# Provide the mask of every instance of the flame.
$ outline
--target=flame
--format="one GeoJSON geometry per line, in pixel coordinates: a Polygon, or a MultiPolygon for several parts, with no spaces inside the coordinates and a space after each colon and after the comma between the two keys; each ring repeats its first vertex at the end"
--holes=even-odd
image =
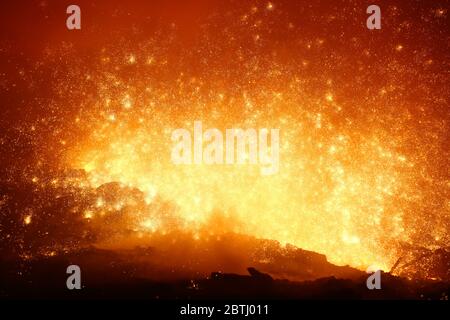
{"type": "MultiPolygon", "coordinates": [[[[186,228],[195,229],[207,224],[215,225],[210,216],[218,210],[228,221],[231,231],[293,244],[303,248],[327,254],[329,260],[335,263],[361,266],[377,263],[386,269],[393,261],[378,245],[375,234],[398,240],[404,237],[402,222],[402,212],[390,212],[393,197],[402,187],[402,177],[397,168],[411,168],[414,164],[404,159],[403,155],[392,151],[375,137],[370,137],[361,145],[355,146],[350,132],[335,132],[312,125],[317,119],[312,112],[303,120],[280,114],[275,121],[262,115],[249,121],[243,119],[243,124],[254,127],[271,125],[280,128],[282,145],[280,172],[273,176],[263,177],[251,165],[188,165],[179,167],[172,164],[169,157],[171,149],[170,126],[162,121],[144,122],[142,127],[131,129],[125,118],[118,127],[111,128],[106,121],[98,125],[102,128],[94,134],[103,137],[109,144],[81,152],[73,166],[85,169],[93,186],[97,187],[108,182],[116,181],[144,192],[149,203],[157,195],[176,204],[178,219],[183,220],[186,228]],[[386,217],[387,210],[389,221],[382,222],[386,217]]],[[[151,230],[159,227],[149,217],[140,225],[151,230]]],[[[222,127],[225,120],[207,119],[215,127],[222,127]]],[[[283,101],[283,109],[297,108],[291,101],[283,101]]],[[[211,114],[226,112],[211,105],[211,114]]],[[[325,114],[321,117],[325,127],[327,118],[325,114]]],[[[184,123],[187,129],[192,122],[188,120],[184,123]]],[[[265,104],[274,104],[270,98],[265,104]]]]}
{"type": "MultiPolygon", "coordinates": [[[[326,37],[317,34],[292,41],[290,37],[298,32],[297,25],[290,21],[277,3],[268,2],[259,6],[235,8],[221,18],[214,16],[201,28],[202,32],[191,44],[180,38],[176,25],[165,26],[154,34],[134,43],[116,37],[111,45],[95,50],[87,56],[73,57],[71,48],[49,51],[43,63],[49,65],[68,54],[71,71],[54,81],[55,91],[62,96],[68,92],[77,110],[58,132],[58,146],[63,149],[64,165],[87,171],[90,188],[113,182],[143,191],[148,206],[160,198],[172,204],[177,226],[193,231],[200,240],[204,229],[214,235],[230,231],[273,240],[326,254],[329,261],[341,265],[348,264],[365,270],[371,264],[388,271],[398,257],[397,247],[402,242],[420,246],[435,246],[449,239],[448,218],[450,213],[447,157],[443,145],[448,133],[448,123],[430,110],[448,100],[439,88],[413,82],[423,74],[430,75],[424,82],[433,83],[439,79],[427,71],[431,60],[426,56],[423,64],[411,69],[403,58],[414,51],[408,43],[399,44],[397,39],[381,46],[389,52],[380,52],[376,61],[370,59],[379,49],[375,46],[361,49],[365,32],[342,46],[333,31],[326,37]],[[274,176],[261,176],[258,167],[250,165],[195,165],[175,166],[170,159],[172,130],[179,128],[191,129],[197,119],[210,128],[280,128],[280,170],[274,176]],[[288,34],[286,42],[272,38],[277,26],[288,34]],[[428,101],[418,101],[421,93],[429,97],[428,101]],[[340,47],[355,46],[350,52],[340,47]],[[430,216],[437,222],[429,227],[430,216]]],[[[171,227],[150,211],[135,212],[134,228],[140,232],[168,232],[171,227]]],[[[93,209],[84,213],[85,219],[94,221],[114,210],[122,210],[131,198],[110,203],[99,197],[93,209]]],[[[67,103],[55,102],[54,109],[62,110],[67,103]]]]}
{"type": "MultiPolygon", "coordinates": [[[[409,192],[411,187],[408,175],[418,164],[398,150],[396,138],[390,136],[386,129],[374,127],[363,132],[355,132],[352,120],[343,113],[347,105],[329,88],[325,88],[319,98],[303,90],[295,79],[285,85],[285,90],[279,91],[267,85],[254,85],[253,90],[235,93],[234,87],[208,91],[211,101],[199,102],[202,98],[195,86],[180,92],[188,83],[207,82],[186,76],[176,80],[177,86],[162,92],[146,90],[149,80],[144,77],[134,82],[121,82],[117,86],[107,81],[101,83],[102,90],[98,95],[92,118],[77,122],[91,129],[90,137],[69,157],[71,167],[84,169],[88,173],[91,186],[98,187],[109,182],[117,182],[143,191],[149,204],[156,195],[176,205],[176,216],[186,229],[193,230],[215,226],[214,216],[218,211],[227,222],[227,228],[218,232],[231,231],[279,241],[326,254],[330,262],[361,267],[376,264],[386,271],[396,260],[383,245],[409,239],[403,224],[403,209],[395,205],[395,199],[402,193],[409,192]],[[170,159],[172,130],[179,128],[193,129],[193,121],[199,118],[210,127],[223,129],[229,127],[255,128],[266,127],[279,128],[281,137],[280,172],[272,176],[261,176],[258,169],[250,165],[195,165],[175,166],[170,159]],[[235,110],[242,110],[238,115],[230,116],[235,110]],[[339,127],[336,120],[348,123],[339,127]],[[188,109],[182,112],[180,103],[188,109]]],[[[159,228],[149,212],[138,225],[153,232],[159,228]]],[[[145,56],[147,52],[141,52],[133,56],[145,56]]],[[[144,68],[142,64],[135,62],[136,68],[144,68]]],[[[118,211],[122,205],[117,203],[114,208],[118,211]]],[[[103,69],[96,70],[102,77],[103,69]]],[[[96,205],[103,206],[100,198],[96,205]]],[[[272,73],[281,72],[274,67],[272,73]]]]}

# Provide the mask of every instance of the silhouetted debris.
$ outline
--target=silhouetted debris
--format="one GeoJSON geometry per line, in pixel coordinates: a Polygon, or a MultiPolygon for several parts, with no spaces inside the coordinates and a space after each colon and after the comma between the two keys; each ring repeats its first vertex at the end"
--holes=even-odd
{"type": "Polygon", "coordinates": [[[255,278],[264,281],[271,281],[274,279],[268,274],[266,274],[259,271],[252,267],[250,267],[247,269],[250,275],[255,278]]]}

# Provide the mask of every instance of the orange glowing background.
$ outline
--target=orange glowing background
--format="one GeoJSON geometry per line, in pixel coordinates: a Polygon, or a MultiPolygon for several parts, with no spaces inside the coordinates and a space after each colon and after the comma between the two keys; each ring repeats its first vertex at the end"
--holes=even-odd
{"type": "MultiPolygon", "coordinates": [[[[450,242],[449,99],[449,21],[448,2],[377,1],[382,9],[382,30],[370,31],[365,27],[367,1],[151,1],[95,1],[77,1],[82,11],[82,31],[65,30],[65,2],[35,1],[31,11],[20,4],[2,4],[2,68],[0,83],[2,90],[2,181],[6,184],[29,184],[42,195],[52,188],[59,198],[69,193],[82,200],[70,206],[68,219],[80,220],[83,228],[103,229],[107,224],[107,235],[93,242],[99,245],[124,247],[129,240],[150,244],[154,235],[188,231],[197,242],[231,232],[277,241],[325,254],[330,262],[365,269],[372,264],[388,271],[409,246],[431,249],[447,247],[450,242]],[[280,128],[280,171],[272,176],[261,176],[257,165],[173,165],[170,158],[172,129],[192,128],[195,120],[202,120],[204,128],[280,128]],[[118,182],[114,197],[100,189],[111,182],[118,182]],[[8,10],[18,14],[5,16],[8,10]],[[138,197],[130,189],[142,192],[138,197]]],[[[18,213],[16,223],[6,224],[13,211],[3,211],[2,238],[26,248],[22,235],[37,222],[51,219],[39,211],[51,200],[43,196],[18,213]]],[[[70,247],[49,239],[55,251],[70,247]]]]}

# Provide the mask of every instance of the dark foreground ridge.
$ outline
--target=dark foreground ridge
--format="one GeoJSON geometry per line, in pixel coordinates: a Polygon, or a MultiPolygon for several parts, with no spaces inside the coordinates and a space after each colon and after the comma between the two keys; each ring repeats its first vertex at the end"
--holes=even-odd
{"type": "MultiPolygon", "coordinates": [[[[348,267],[337,267],[331,268],[326,260],[313,262],[328,272],[338,271],[343,268],[347,271],[339,276],[332,275],[311,280],[297,281],[277,279],[252,267],[247,268],[248,274],[213,272],[209,275],[185,278],[174,277],[170,279],[160,271],[154,270],[160,278],[143,277],[143,265],[147,266],[148,262],[143,258],[139,260],[131,258],[133,254],[141,256],[152,255],[143,248],[137,248],[123,252],[97,249],[93,246],[75,253],[27,260],[2,260],[0,264],[0,298],[5,299],[23,298],[42,299],[52,298],[65,299],[147,299],[151,300],[178,299],[182,300],[187,299],[201,300],[210,299],[423,299],[447,299],[450,292],[450,283],[443,281],[419,280],[410,280],[385,273],[381,274],[381,290],[369,290],[366,286],[367,274],[348,267]],[[68,290],[66,286],[66,268],[76,260],[82,271],[82,290],[68,290]]],[[[306,258],[318,255],[299,249],[296,259],[301,262],[297,267],[301,268],[302,263],[308,267],[306,258]]]]}

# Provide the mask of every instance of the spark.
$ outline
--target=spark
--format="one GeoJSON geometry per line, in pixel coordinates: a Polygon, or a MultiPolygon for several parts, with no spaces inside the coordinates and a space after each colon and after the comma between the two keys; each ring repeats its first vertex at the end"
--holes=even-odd
{"type": "Polygon", "coordinates": [[[27,215],[25,216],[23,221],[25,225],[27,225],[31,224],[32,220],[32,216],[31,215],[27,215]]]}

